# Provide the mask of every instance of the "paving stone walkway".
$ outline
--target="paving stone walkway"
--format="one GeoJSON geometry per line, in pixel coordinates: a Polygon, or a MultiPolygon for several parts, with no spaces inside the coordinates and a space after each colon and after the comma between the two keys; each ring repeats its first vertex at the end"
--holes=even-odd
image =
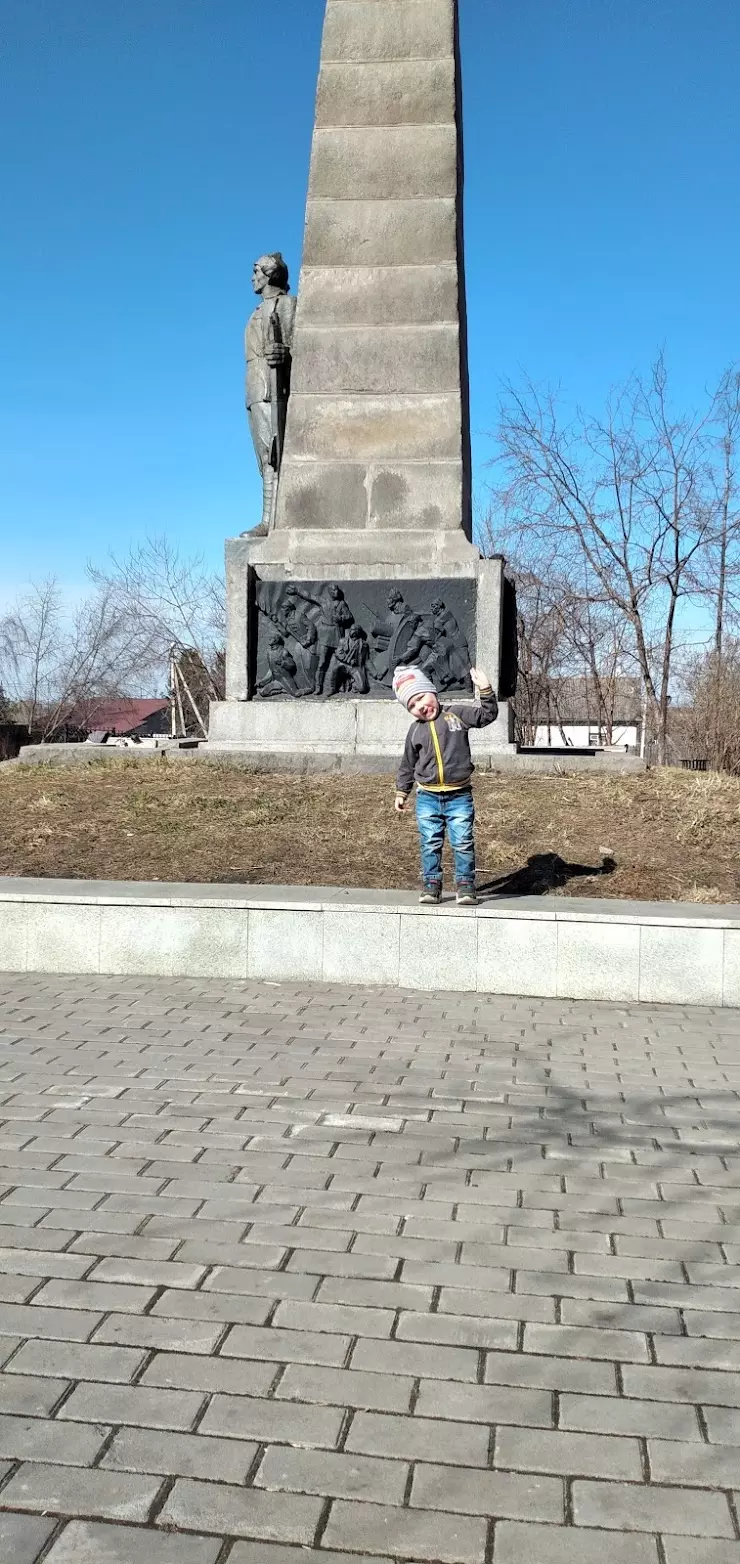
{"type": "Polygon", "coordinates": [[[0,978],[0,1564],[350,1564],[351,1560],[498,1564],[740,1564],[740,1014],[360,989],[27,976],[0,978]]]}

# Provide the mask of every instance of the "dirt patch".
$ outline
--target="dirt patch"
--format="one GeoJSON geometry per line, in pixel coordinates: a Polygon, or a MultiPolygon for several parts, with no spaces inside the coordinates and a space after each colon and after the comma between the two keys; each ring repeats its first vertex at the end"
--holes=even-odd
{"type": "MultiPolygon", "coordinates": [[[[380,776],[299,778],[250,774],[207,762],[175,766],[124,760],[71,769],[16,765],[0,768],[0,874],[98,879],[341,885],[405,889],[418,883],[417,839],[413,816],[394,816],[392,778],[380,776]]],[[[617,862],[613,874],[566,879],[561,894],[711,902],[740,901],[740,781],[713,774],[696,775],[668,769],[626,777],[481,775],[475,782],[481,882],[521,868],[533,854],[557,854],[565,862],[597,867],[607,854],[617,862]]]]}

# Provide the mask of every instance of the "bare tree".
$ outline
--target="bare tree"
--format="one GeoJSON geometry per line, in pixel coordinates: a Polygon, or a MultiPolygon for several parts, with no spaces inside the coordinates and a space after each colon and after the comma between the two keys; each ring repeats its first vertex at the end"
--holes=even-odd
{"type": "Polygon", "coordinates": [[[112,556],[105,567],[88,567],[94,586],[108,594],[122,623],[128,627],[134,661],[141,675],[164,677],[171,649],[196,653],[204,668],[209,697],[223,700],[223,648],[225,640],[225,607],[223,579],[207,569],[201,557],[187,558],[165,537],[154,537],[131,549],[123,559],[112,556]]]}
{"type": "Polygon", "coordinates": [[[0,684],[22,721],[42,740],[54,739],[66,726],[85,727],[94,719],[94,703],[102,697],[130,695],[145,685],[165,685],[171,648],[189,660],[191,675],[197,668],[200,706],[206,711],[209,698],[222,698],[224,679],[224,592],[220,578],[206,571],[201,560],[184,558],[166,539],[151,539],[105,569],[89,568],[92,589],[82,601],[70,606],[54,577],[32,585],[0,619],[0,684]]]}
{"type": "Polygon", "coordinates": [[[593,703],[593,721],[606,745],[612,745],[626,676],[635,670],[633,628],[613,603],[595,600],[584,590],[581,596],[574,592],[566,619],[565,635],[572,652],[572,660],[576,673],[583,673],[589,706],[593,703]]]}
{"type": "Polygon", "coordinates": [[[67,613],[59,584],[51,577],[40,584],[32,585],[0,620],[0,679],[21,720],[44,741],[52,738],[73,719],[82,725],[87,702],[104,695],[118,693],[132,671],[130,652],[125,631],[109,594],[100,589],[67,613]]]}
{"type": "Polygon", "coordinates": [[[740,640],[725,635],[723,643],[721,678],[717,678],[717,654],[715,646],[698,652],[686,659],[682,673],[681,682],[686,701],[676,713],[676,740],[679,745],[679,758],[706,759],[713,769],[740,776],[740,640]]]}
{"type": "Polygon", "coordinates": [[[709,554],[721,540],[721,518],[717,501],[716,430],[719,392],[699,414],[675,414],[670,403],[666,366],[661,355],[647,380],[635,376],[610,401],[603,419],[580,413],[567,421],[554,394],[542,394],[530,383],[521,391],[509,387],[503,403],[498,435],[501,478],[496,494],[496,512],[505,531],[521,539],[548,539],[556,547],[560,576],[578,584],[577,597],[624,621],[628,632],[623,655],[634,655],[651,711],[659,762],[665,762],[670,694],[681,606],[705,592],[709,554]]]}

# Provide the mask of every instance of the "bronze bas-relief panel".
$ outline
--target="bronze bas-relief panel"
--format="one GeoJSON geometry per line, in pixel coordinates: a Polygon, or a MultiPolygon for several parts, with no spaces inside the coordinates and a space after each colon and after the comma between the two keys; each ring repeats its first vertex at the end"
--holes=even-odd
{"type": "Polygon", "coordinates": [[[256,699],[369,697],[392,697],[393,668],[404,663],[422,667],[441,693],[470,695],[469,669],[475,658],[476,583],[469,579],[397,581],[326,581],[255,582],[256,656],[254,695],[256,699]]]}

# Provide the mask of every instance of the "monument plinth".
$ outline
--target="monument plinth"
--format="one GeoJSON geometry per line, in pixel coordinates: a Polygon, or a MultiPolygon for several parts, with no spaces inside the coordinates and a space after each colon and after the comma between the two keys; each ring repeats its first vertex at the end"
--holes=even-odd
{"type": "MultiPolygon", "coordinates": [[[[390,694],[394,661],[419,661],[444,693],[473,695],[466,671],[471,661],[487,669],[504,699],[509,693],[512,606],[501,559],[483,561],[472,543],[471,476],[462,218],[462,144],[456,0],[327,0],[298,301],[292,338],[291,389],[272,524],[226,543],[228,615],[227,700],[212,707],[210,741],[257,749],[396,753],[408,720],[390,694]]],[[[476,736],[478,754],[510,749],[509,714],[505,698],[498,724],[476,736]]]]}

